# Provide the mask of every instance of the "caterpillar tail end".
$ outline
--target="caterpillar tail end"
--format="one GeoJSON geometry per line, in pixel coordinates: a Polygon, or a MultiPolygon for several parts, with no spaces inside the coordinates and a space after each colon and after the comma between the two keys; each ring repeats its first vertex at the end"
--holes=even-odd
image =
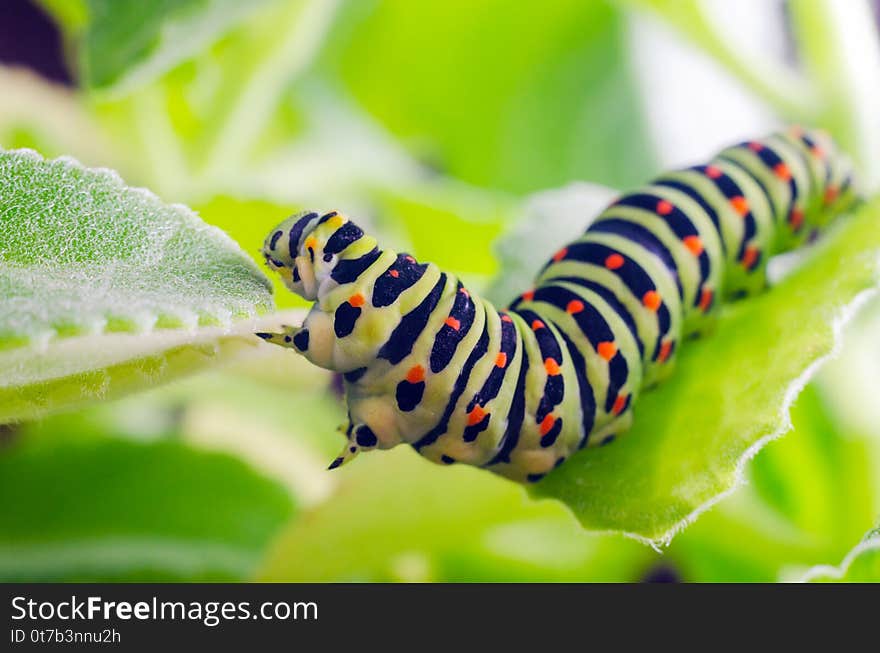
{"type": "Polygon", "coordinates": [[[333,470],[338,468],[354,459],[358,455],[360,448],[348,442],[338,456],[331,462],[327,469],[329,470],[333,470]]]}

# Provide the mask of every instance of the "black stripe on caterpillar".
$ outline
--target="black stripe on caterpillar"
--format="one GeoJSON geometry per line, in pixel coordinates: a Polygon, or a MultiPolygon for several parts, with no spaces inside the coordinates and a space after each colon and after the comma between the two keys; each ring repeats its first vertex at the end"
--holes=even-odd
{"type": "Polygon", "coordinates": [[[628,428],[639,391],[669,375],[680,342],[708,325],[720,302],[759,291],[766,283],[765,266],[770,256],[802,244],[856,199],[851,166],[825,133],[796,128],[724,149],[707,164],[667,173],[637,191],[622,195],[594,220],[582,237],[558,251],[539,273],[534,286],[503,311],[467,290],[455,276],[407,255],[380,248],[376,240],[337,212],[307,212],[290,217],[270,233],[263,248],[266,261],[292,291],[315,303],[302,326],[259,337],[299,352],[317,366],[343,373],[349,417],[346,446],[330,467],[342,465],[362,451],[408,443],[429,460],[442,464],[463,463],[482,467],[521,482],[536,482],[583,446],[605,444],[628,428]]]}

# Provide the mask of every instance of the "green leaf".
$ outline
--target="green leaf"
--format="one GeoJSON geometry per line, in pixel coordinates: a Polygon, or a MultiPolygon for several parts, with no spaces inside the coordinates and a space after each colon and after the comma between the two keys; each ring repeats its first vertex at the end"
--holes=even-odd
{"type": "Polygon", "coordinates": [[[473,468],[436,466],[418,457],[412,450],[402,448],[374,457],[365,457],[340,472],[340,484],[334,496],[291,524],[275,542],[259,574],[260,580],[308,582],[325,581],[429,581],[638,580],[658,556],[651,550],[618,536],[597,536],[584,533],[567,512],[554,502],[528,502],[521,487],[473,468]]]}
{"type": "Polygon", "coordinates": [[[80,63],[86,84],[93,88],[105,88],[120,84],[123,80],[129,83],[141,83],[169,69],[179,62],[207,47],[229,29],[260,6],[265,0],[244,3],[233,0],[154,0],[150,2],[135,0],[87,0],[88,23],[81,43],[80,63]]]}
{"type": "Polygon", "coordinates": [[[644,393],[635,406],[635,427],[610,446],[582,451],[535,488],[537,496],[557,498],[567,504],[586,528],[624,532],[654,542],[668,542],[672,536],[734,488],[742,477],[744,465],[763,445],[790,429],[789,407],[807,379],[835,347],[841,324],[866,297],[865,290],[876,288],[880,245],[880,203],[874,201],[837,225],[794,272],[764,294],[727,306],[712,333],[684,345],[674,375],[655,390],[644,393]]]}
{"type": "Polygon", "coordinates": [[[636,183],[654,171],[652,157],[645,149],[639,98],[628,68],[624,17],[602,1],[558,0],[548,3],[525,3],[513,9],[503,0],[474,3],[469,0],[421,3],[415,11],[409,2],[375,1],[348,3],[325,60],[359,102],[417,154],[450,175],[475,184],[520,193],[555,186],[574,179],[588,179],[618,187],[636,183]]]}
{"type": "Polygon", "coordinates": [[[0,451],[0,577],[3,581],[238,580],[249,578],[269,539],[292,514],[294,507],[285,491],[230,456],[199,451],[174,441],[143,443],[107,438],[72,439],[59,432],[51,438],[24,438],[0,451]]]}
{"type": "Polygon", "coordinates": [[[880,582],[880,529],[876,529],[868,534],[862,542],[849,552],[838,567],[824,565],[815,567],[807,572],[802,579],[804,582],[823,583],[836,583],[840,582],[861,583],[875,583],[880,582]]]}
{"type": "Polygon", "coordinates": [[[88,398],[131,389],[199,367],[216,358],[234,354],[259,342],[251,335],[255,316],[272,308],[269,282],[254,263],[222,232],[201,222],[195,214],[180,205],[167,205],[145,190],[128,188],[112,171],[86,169],[70,159],[47,161],[30,151],[0,151],[0,344],[0,422],[32,417],[88,398]]]}
{"type": "MultiPolygon", "coordinates": [[[[761,450],[748,466],[746,483],[729,498],[707,513],[674,540],[666,553],[676,564],[685,580],[699,582],[721,582],[730,581],[771,582],[798,578],[808,566],[842,558],[880,513],[880,489],[873,480],[880,466],[880,443],[875,434],[857,434],[839,420],[838,409],[815,380],[804,389],[792,408],[793,431],[761,450]]],[[[845,332],[844,351],[855,349],[850,325],[845,332]]],[[[818,377],[827,377],[827,366],[818,377]]]]}
{"type": "MultiPolygon", "coordinates": [[[[296,0],[285,2],[250,3],[259,9],[239,22],[211,47],[194,52],[189,39],[178,52],[175,65],[147,84],[120,83],[112,93],[90,93],[89,99],[107,134],[124,151],[135,154],[126,159],[126,173],[167,196],[202,202],[218,193],[265,197],[267,186],[281,189],[285,200],[304,188],[313,191],[315,179],[322,182],[329,177],[316,169],[340,140],[339,125],[334,114],[331,129],[336,138],[331,147],[316,143],[311,157],[291,147],[293,138],[301,137],[306,117],[301,107],[315,105],[315,94],[304,89],[302,105],[293,106],[290,89],[292,82],[309,68],[335,15],[336,1],[296,0]]],[[[337,155],[335,169],[345,168],[349,158],[337,155]]],[[[313,107],[319,113],[325,107],[313,107]]]]}

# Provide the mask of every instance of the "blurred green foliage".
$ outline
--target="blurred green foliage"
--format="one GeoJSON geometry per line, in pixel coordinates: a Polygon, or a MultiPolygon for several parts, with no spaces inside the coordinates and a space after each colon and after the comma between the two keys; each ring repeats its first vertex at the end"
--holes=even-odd
{"type": "Polygon", "coordinates": [[[195,52],[259,7],[260,0],[244,3],[227,0],[158,0],[150,2],[107,0],[85,0],[86,28],[79,61],[83,81],[87,86],[98,89],[119,84],[126,76],[146,70],[159,72],[170,67],[195,52]]]}
{"type": "Polygon", "coordinates": [[[293,525],[277,540],[260,575],[264,579],[294,581],[446,581],[615,580],[647,570],[656,554],[635,542],[619,538],[595,538],[583,532],[558,503],[527,501],[523,488],[501,481],[476,469],[464,467],[444,468],[426,462],[411,450],[401,448],[380,457],[371,457],[343,479],[333,497],[293,525]]]}
{"type": "Polygon", "coordinates": [[[587,179],[617,187],[637,184],[655,168],[650,151],[646,151],[636,90],[628,71],[623,17],[604,1],[559,0],[551,3],[523,3],[514,10],[502,0],[475,3],[464,0],[424,3],[415,12],[409,3],[371,1],[352,4],[337,33],[331,35],[328,63],[361,104],[407,144],[416,155],[455,177],[479,185],[522,193],[555,186],[572,179],[587,179]]]}
{"type": "MultiPolygon", "coordinates": [[[[832,321],[869,282],[876,253],[876,203],[842,228],[795,272],[768,294],[734,308],[708,337],[688,345],[675,378],[640,401],[635,430],[613,446],[586,452],[540,490],[569,504],[527,496],[523,488],[475,469],[434,467],[406,449],[368,457],[332,475],[323,470],[339,446],[332,429],[345,417],[331,377],[293,356],[256,346],[230,367],[0,431],[0,578],[49,580],[426,580],[765,581],[823,577],[877,580],[873,544],[853,548],[880,515],[880,421],[867,411],[880,367],[876,312],[849,328],[841,361],[797,399],[791,432],[762,450],[743,470],[747,483],[704,513],[660,552],[619,534],[587,533],[580,524],[663,539],[683,518],[732,488],[744,450],[786,423],[783,396],[805,366],[830,350],[832,321]],[[878,361],[856,378],[854,361],[878,361]],[[842,573],[826,567],[844,561],[842,573]]],[[[874,187],[870,91],[876,43],[829,38],[827,31],[858,20],[831,0],[794,0],[793,30],[802,66],[754,61],[727,42],[697,2],[652,0],[535,3],[314,0],[132,2],[39,0],[62,28],[78,85],[73,93],[0,68],[0,146],[31,146],[47,157],[63,154],[119,170],[129,184],[148,186],[167,202],[186,202],[255,259],[267,230],[294,210],[310,206],[347,210],[393,246],[437,262],[504,301],[565,235],[586,226],[601,190],[564,190],[557,219],[529,210],[529,193],[582,180],[624,189],[656,172],[658,158],[645,119],[653,104],[635,76],[631,39],[634,19],[658,18],[715,61],[782,120],[804,120],[826,127],[854,150],[868,188],[874,187]],[[850,86],[834,86],[835,72],[850,86]]],[[[142,390],[169,370],[192,371],[197,361],[165,355],[123,361],[121,391],[142,390]]],[[[114,368],[98,368],[73,393],[63,379],[48,379],[39,396],[46,409],[59,398],[104,398],[114,368]]],[[[0,402],[15,414],[22,389],[2,383],[0,402]]],[[[282,309],[302,306],[276,284],[276,305],[282,309]]]]}
{"type": "Polygon", "coordinates": [[[44,435],[25,433],[0,456],[0,495],[5,499],[0,510],[0,577],[4,580],[233,580],[247,578],[259,561],[264,546],[282,524],[295,514],[293,501],[287,493],[232,456],[201,452],[169,437],[150,442],[137,442],[92,430],[77,437],[66,424],[44,435]]]}
{"type": "Polygon", "coordinates": [[[880,575],[880,537],[876,530],[868,534],[864,541],[850,551],[837,568],[825,565],[816,567],[810,570],[802,579],[808,582],[835,583],[843,582],[864,583],[876,583],[880,575]]]}

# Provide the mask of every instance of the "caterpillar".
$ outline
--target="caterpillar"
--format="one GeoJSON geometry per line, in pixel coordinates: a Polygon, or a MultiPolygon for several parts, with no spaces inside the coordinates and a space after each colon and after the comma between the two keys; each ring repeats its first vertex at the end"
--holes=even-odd
{"type": "Polygon", "coordinates": [[[726,148],[706,164],[666,173],[636,191],[622,195],[594,219],[581,237],[556,252],[539,273],[533,286],[502,311],[466,288],[456,276],[406,254],[380,248],[376,240],[338,212],[306,212],[292,216],[270,232],[262,250],[267,263],[293,292],[314,303],[302,326],[257,335],[267,341],[296,350],[317,366],[342,373],[348,409],[345,447],[329,468],[337,468],[362,452],[407,443],[425,457],[439,464],[462,463],[482,467],[519,482],[537,482],[583,446],[607,444],[629,427],[638,393],[668,376],[682,341],[707,329],[720,303],[760,291],[766,284],[766,262],[771,255],[801,245],[856,199],[852,166],[825,132],[796,127],[726,148]]]}

